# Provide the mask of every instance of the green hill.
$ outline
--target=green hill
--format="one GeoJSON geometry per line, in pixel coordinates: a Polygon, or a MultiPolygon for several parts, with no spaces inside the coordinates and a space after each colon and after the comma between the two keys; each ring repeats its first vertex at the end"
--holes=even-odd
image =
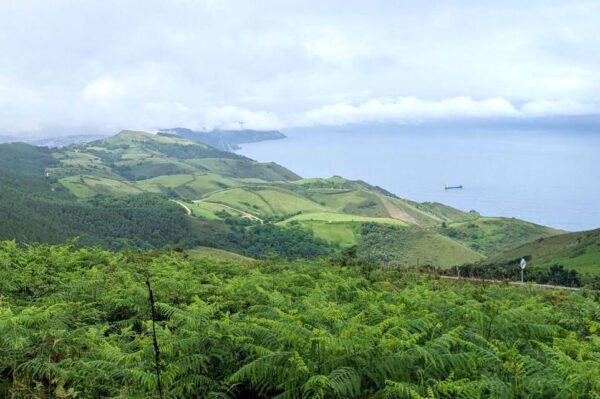
{"type": "Polygon", "coordinates": [[[526,258],[528,262],[528,266],[543,267],[549,267],[555,264],[561,265],[565,268],[575,270],[584,273],[590,273],[597,274],[600,269],[600,229],[588,231],[562,234],[550,237],[538,239],[513,249],[506,251],[499,255],[490,258],[486,263],[491,264],[517,263],[522,257],[526,258]]]}
{"type": "Polygon", "coordinates": [[[498,217],[494,218],[486,217],[478,217],[470,220],[446,223],[437,229],[438,232],[486,256],[492,256],[537,239],[548,237],[563,233],[562,231],[520,220],[512,218],[506,218],[498,217]]]}
{"type": "Polygon", "coordinates": [[[126,194],[147,191],[175,194],[185,199],[193,200],[209,192],[245,183],[244,179],[257,179],[261,181],[283,181],[300,179],[294,173],[273,163],[262,164],[232,153],[218,150],[207,145],[175,137],[155,135],[142,132],[124,131],[112,137],[89,143],[70,146],[54,152],[59,165],[46,171],[55,176],[75,195],[81,197],[91,197],[97,194],[112,195],[126,194]]]}
{"type": "Polygon", "coordinates": [[[12,176],[12,187],[26,186],[45,194],[32,197],[36,204],[20,203],[16,194],[5,194],[5,212],[13,211],[8,220],[22,216],[8,227],[4,227],[0,238],[15,238],[31,241],[57,242],[61,239],[81,235],[91,242],[115,247],[115,238],[137,242],[136,246],[182,245],[186,247],[208,245],[254,257],[270,251],[286,257],[323,254],[321,239],[330,245],[329,254],[341,248],[359,245],[361,255],[369,259],[401,265],[420,263],[443,267],[459,263],[468,263],[538,238],[556,234],[555,230],[514,219],[484,218],[473,212],[468,213],[437,203],[419,203],[400,198],[379,187],[341,177],[304,179],[276,163],[262,163],[171,134],[153,134],[136,131],[123,131],[117,135],[97,141],[50,150],[20,144],[21,158],[17,159],[6,150],[2,159],[10,173],[27,172],[28,178],[12,176]],[[366,237],[364,226],[372,224],[398,227],[382,235],[395,244],[385,246],[386,252],[374,257],[377,245],[373,246],[373,235],[366,237]],[[174,227],[165,232],[160,222],[162,216],[174,221],[174,214],[183,227],[179,233],[174,227]],[[286,237],[271,247],[265,243],[264,238],[276,234],[286,237]],[[295,252],[289,248],[301,242],[311,243],[295,252]],[[180,205],[169,201],[176,200],[191,210],[189,218],[180,205]],[[250,226],[275,223],[273,230],[250,226]],[[114,227],[103,228],[102,217],[114,227]],[[119,214],[111,219],[108,209],[119,214]],[[311,231],[312,238],[305,236],[304,231],[311,231]],[[136,225],[146,225],[136,233],[136,225]],[[152,203],[138,198],[153,198],[152,203]],[[241,225],[234,217],[246,220],[241,225]],[[35,223],[35,218],[43,222],[41,226],[35,223]]]}

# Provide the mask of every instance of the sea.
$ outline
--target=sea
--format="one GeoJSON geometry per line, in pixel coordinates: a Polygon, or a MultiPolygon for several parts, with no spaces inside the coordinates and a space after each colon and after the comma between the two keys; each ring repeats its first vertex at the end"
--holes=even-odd
{"type": "Polygon", "coordinates": [[[568,231],[578,231],[600,228],[600,131],[571,131],[567,128],[470,127],[419,126],[369,124],[352,126],[299,128],[284,130],[285,139],[244,144],[239,153],[262,162],[275,162],[290,169],[303,177],[327,177],[338,175],[354,180],[359,179],[381,187],[400,197],[421,202],[439,202],[466,211],[474,210],[485,216],[513,217],[568,231]],[[452,186],[463,185],[462,189],[445,190],[445,184],[452,186]]]}

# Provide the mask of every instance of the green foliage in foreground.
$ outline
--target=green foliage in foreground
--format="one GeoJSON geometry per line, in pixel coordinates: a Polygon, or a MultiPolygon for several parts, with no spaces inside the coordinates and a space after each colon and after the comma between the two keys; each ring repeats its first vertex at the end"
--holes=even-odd
{"type": "Polygon", "coordinates": [[[145,279],[150,276],[158,313],[157,333],[161,351],[162,382],[168,398],[213,397],[278,398],[596,398],[600,393],[600,304],[586,293],[547,292],[453,284],[394,271],[336,267],[324,262],[268,262],[240,263],[188,257],[185,253],[112,253],[92,247],[75,251],[67,246],[20,247],[12,242],[0,243],[0,397],[25,398],[142,398],[157,397],[150,315],[145,279]]]}

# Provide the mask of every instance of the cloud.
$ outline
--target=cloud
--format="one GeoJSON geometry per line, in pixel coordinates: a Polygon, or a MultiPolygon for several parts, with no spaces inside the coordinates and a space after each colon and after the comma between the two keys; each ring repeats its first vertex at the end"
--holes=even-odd
{"type": "Polygon", "coordinates": [[[209,128],[232,129],[250,128],[253,129],[276,129],[285,127],[284,123],[275,114],[263,111],[252,111],[234,106],[225,106],[223,107],[210,107],[204,111],[206,114],[205,118],[206,124],[209,128]]]}
{"type": "Polygon", "coordinates": [[[121,97],[125,94],[125,91],[121,84],[111,77],[109,75],[95,80],[86,85],[82,93],[85,100],[90,101],[100,101],[98,102],[109,101],[121,97]]]}
{"type": "Polygon", "coordinates": [[[585,104],[568,99],[562,99],[560,100],[538,100],[526,103],[521,108],[522,113],[526,116],[555,116],[578,115],[584,115],[599,114],[600,110],[598,107],[591,104],[585,104]]]}
{"type": "Polygon", "coordinates": [[[600,80],[600,27],[596,21],[600,11],[600,2],[581,0],[562,2],[506,0],[499,4],[466,0],[446,2],[307,0],[293,4],[263,0],[249,2],[226,0],[217,1],[135,0],[122,3],[118,10],[104,2],[30,0],[0,3],[0,134],[27,132],[28,127],[44,132],[99,131],[107,132],[135,126],[157,128],[178,124],[193,127],[229,127],[280,128],[303,125],[383,121],[408,122],[434,118],[528,117],[598,113],[600,80]]]}
{"type": "Polygon", "coordinates": [[[507,100],[499,98],[493,98],[476,101],[468,97],[457,97],[436,101],[429,101],[413,97],[403,97],[391,101],[373,100],[357,105],[340,104],[330,105],[308,111],[305,115],[306,122],[310,124],[327,124],[331,125],[374,121],[385,122],[392,122],[413,121],[432,118],[472,118],[495,117],[510,117],[519,115],[519,111],[507,100]]]}
{"type": "Polygon", "coordinates": [[[586,104],[571,100],[537,100],[525,103],[521,107],[517,107],[507,100],[502,98],[494,98],[475,100],[469,97],[456,97],[435,101],[421,99],[413,97],[402,97],[391,100],[371,100],[355,105],[343,103],[333,104],[310,110],[298,116],[295,123],[305,126],[318,125],[339,125],[352,123],[375,122],[385,122],[410,123],[434,119],[524,118],[531,117],[556,116],[570,116],[600,114],[600,110],[596,105],[586,104]]]}

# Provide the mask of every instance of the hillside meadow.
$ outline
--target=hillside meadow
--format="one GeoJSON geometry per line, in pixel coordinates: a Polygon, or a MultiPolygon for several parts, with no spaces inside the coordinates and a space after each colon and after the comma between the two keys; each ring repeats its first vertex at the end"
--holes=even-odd
{"type": "Polygon", "coordinates": [[[0,398],[159,398],[153,341],[153,320],[146,280],[154,292],[156,337],[160,352],[159,371],[164,398],[594,398],[600,396],[600,305],[596,294],[585,290],[579,292],[545,291],[447,282],[401,270],[382,269],[373,265],[342,266],[326,261],[260,261],[223,259],[216,253],[175,251],[167,252],[111,252],[95,247],[76,249],[71,245],[24,245],[9,241],[0,242],[0,398]]]}

